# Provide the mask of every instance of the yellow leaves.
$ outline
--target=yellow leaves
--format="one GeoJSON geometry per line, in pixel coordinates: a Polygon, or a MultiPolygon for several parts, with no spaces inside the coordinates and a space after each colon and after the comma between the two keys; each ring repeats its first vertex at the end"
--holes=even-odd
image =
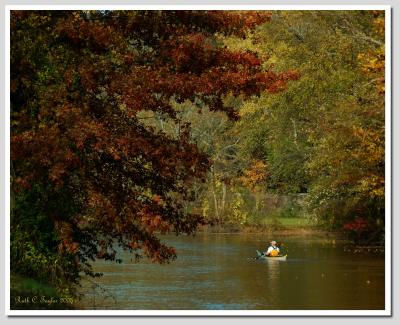
{"type": "Polygon", "coordinates": [[[378,80],[377,89],[379,94],[382,95],[385,93],[385,87],[384,78],[382,78],[378,80]]]}
{"type": "MultiPolygon", "coordinates": [[[[72,16],[74,21],[77,21],[81,19],[81,12],[77,11],[73,11],[71,16],[72,16]]],[[[90,14],[90,11],[82,11],[82,13],[85,13],[90,14]]]]}
{"type": "Polygon", "coordinates": [[[257,104],[253,102],[248,101],[250,102],[245,102],[245,104],[240,108],[239,115],[242,117],[247,115],[251,115],[255,113],[260,109],[260,105],[257,104]]]}
{"type": "Polygon", "coordinates": [[[379,17],[375,19],[373,25],[374,23],[374,29],[376,33],[380,35],[384,35],[385,29],[385,18],[383,17],[379,17]]]}
{"type": "Polygon", "coordinates": [[[229,36],[231,37],[224,37],[220,40],[222,40],[224,44],[229,50],[236,51],[248,50],[249,49],[254,51],[258,47],[252,42],[251,38],[242,39],[234,36],[229,36]]]}
{"type": "Polygon", "coordinates": [[[353,157],[361,158],[365,163],[373,164],[378,163],[384,159],[384,153],[385,155],[384,147],[383,130],[369,129],[353,126],[353,135],[360,141],[360,145],[352,152],[353,157]]]}
{"type": "Polygon", "coordinates": [[[383,45],[374,51],[372,51],[365,53],[361,53],[358,55],[358,59],[360,60],[362,67],[363,72],[368,73],[376,73],[383,72],[385,67],[385,46],[383,45]]]}
{"type": "Polygon", "coordinates": [[[359,138],[363,138],[365,134],[364,128],[363,130],[361,127],[354,126],[352,127],[353,135],[359,138]]]}
{"type": "Polygon", "coordinates": [[[374,128],[375,129],[369,128],[364,128],[357,126],[353,126],[352,128],[353,132],[353,135],[361,140],[365,143],[374,144],[374,147],[382,142],[382,134],[383,136],[382,130],[374,128]]]}
{"type": "Polygon", "coordinates": [[[119,106],[118,107],[121,111],[125,112],[129,109],[127,109],[127,105],[125,103],[121,103],[117,105],[119,106]]]}
{"type": "MultiPolygon", "coordinates": [[[[264,93],[260,98],[254,98],[250,100],[243,101],[243,103],[239,109],[239,116],[243,118],[248,118],[250,119],[254,117],[252,115],[258,114],[256,118],[264,119],[267,114],[264,114],[270,109],[268,108],[277,103],[275,102],[280,99],[279,94],[264,93]]],[[[271,109],[271,114],[273,113],[271,109]]],[[[268,114],[269,118],[271,116],[268,114]]]]}
{"type": "MultiPolygon", "coordinates": [[[[383,44],[377,48],[366,53],[361,53],[357,56],[361,64],[361,68],[364,73],[374,78],[371,82],[375,82],[378,94],[383,95],[385,91],[385,79],[384,75],[385,67],[385,44],[383,44]]],[[[375,18],[373,22],[373,26],[376,33],[380,36],[384,36],[385,27],[385,23],[384,12],[375,12],[375,18]]]]}
{"type": "Polygon", "coordinates": [[[358,189],[359,192],[367,194],[369,197],[374,198],[383,198],[385,194],[385,182],[384,177],[377,175],[368,175],[360,180],[359,184],[358,189]]]}
{"type": "Polygon", "coordinates": [[[235,220],[241,224],[243,224],[246,222],[248,215],[247,211],[244,209],[242,209],[245,203],[244,199],[240,193],[237,193],[232,207],[232,213],[235,220]]]}
{"type": "Polygon", "coordinates": [[[250,168],[244,171],[244,175],[240,177],[240,181],[247,187],[254,189],[257,185],[266,181],[267,177],[267,169],[266,171],[267,166],[265,162],[261,161],[262,160],[253,159],[250,168]]]}

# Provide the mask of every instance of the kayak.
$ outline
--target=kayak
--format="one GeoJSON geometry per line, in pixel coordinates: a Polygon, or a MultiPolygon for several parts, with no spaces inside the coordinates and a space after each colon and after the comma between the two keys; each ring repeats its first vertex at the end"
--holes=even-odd
{"type": "Polygon", "coordinates": [[[281,261],[285,261],[287,257],[287,255],[271,256],[266,256],[264,255],[260,257],[260,258],[268,260],[274,260],[281,261]]]}
{"type": "Polygon", "coordinates": [[[287,253],[286,255],[270,256],[267,256],[260,252],[261,251],[256,250],[257,254],[257,259],[275,260],[280,261],[285,261],[287,257],[287,253]]]}

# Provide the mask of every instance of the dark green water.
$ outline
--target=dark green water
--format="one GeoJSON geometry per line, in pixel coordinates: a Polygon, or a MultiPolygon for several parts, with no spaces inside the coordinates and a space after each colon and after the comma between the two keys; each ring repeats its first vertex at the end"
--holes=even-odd
{"type": "Polygon", "coordinates": [[[384,255],[376,253],[355,254],[344,251],[344,243],[330,239],[307,237],[267,238],[263,235],[209,234],[201,234],[194,237],[166,237],[167,242],[177,248],[178,258],[173,263],[166,265],[151,264],[145,261],[137,263],[131,261],[129,254],[122,253],[123,263],[99,261],[93,264],[95,270],[104,274],[102,278],[94,279],[95,283],[84,281],[81,291],[84,295],[79,307],[85,309],[228,309],[384,309],[384,255]],[[263,250],[269,239],[281,240],[288,254],[288,261],[276,261],[254,260],[255,249],[263,250]]]}

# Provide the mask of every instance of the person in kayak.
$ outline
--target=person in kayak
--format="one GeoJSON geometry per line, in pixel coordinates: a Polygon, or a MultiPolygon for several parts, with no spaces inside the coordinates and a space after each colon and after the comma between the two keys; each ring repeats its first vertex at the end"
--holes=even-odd
{"type": "Polygon", "coordinates": [[[278,246],[277,247],[277,242],[273,240],[274,241],[271,241],[269,248],[268,246],[266,253],[265,251],[265,256],[270,256],[274,257],[279,256],[280,252],[280,250],[278,246]]]}

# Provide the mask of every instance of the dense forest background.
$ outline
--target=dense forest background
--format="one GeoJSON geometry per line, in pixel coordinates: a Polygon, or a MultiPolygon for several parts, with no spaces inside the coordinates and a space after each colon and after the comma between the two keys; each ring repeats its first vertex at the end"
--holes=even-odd
{"type": "Polygon", "coordinates": [[[66,12],[12,12],[11,21],[11,174],[12,182],[11,249],[12,287],[15,292],[36,288],[70,295],[83,273],[94,276],[89,263],[95,258],[116,259],[116,244],[131,251],[137,259],[146,256],[160,263],[174,258],[175,250],[163,244],[158,235],[171,232],[192,234],[200,226],[211,226],[238,231],[265,231],[294,226],[315,227],[342,232],[358,244],[384,243],[384,136],[385,124],[384,85],[384,11],[180,12],[66,12]]]}

